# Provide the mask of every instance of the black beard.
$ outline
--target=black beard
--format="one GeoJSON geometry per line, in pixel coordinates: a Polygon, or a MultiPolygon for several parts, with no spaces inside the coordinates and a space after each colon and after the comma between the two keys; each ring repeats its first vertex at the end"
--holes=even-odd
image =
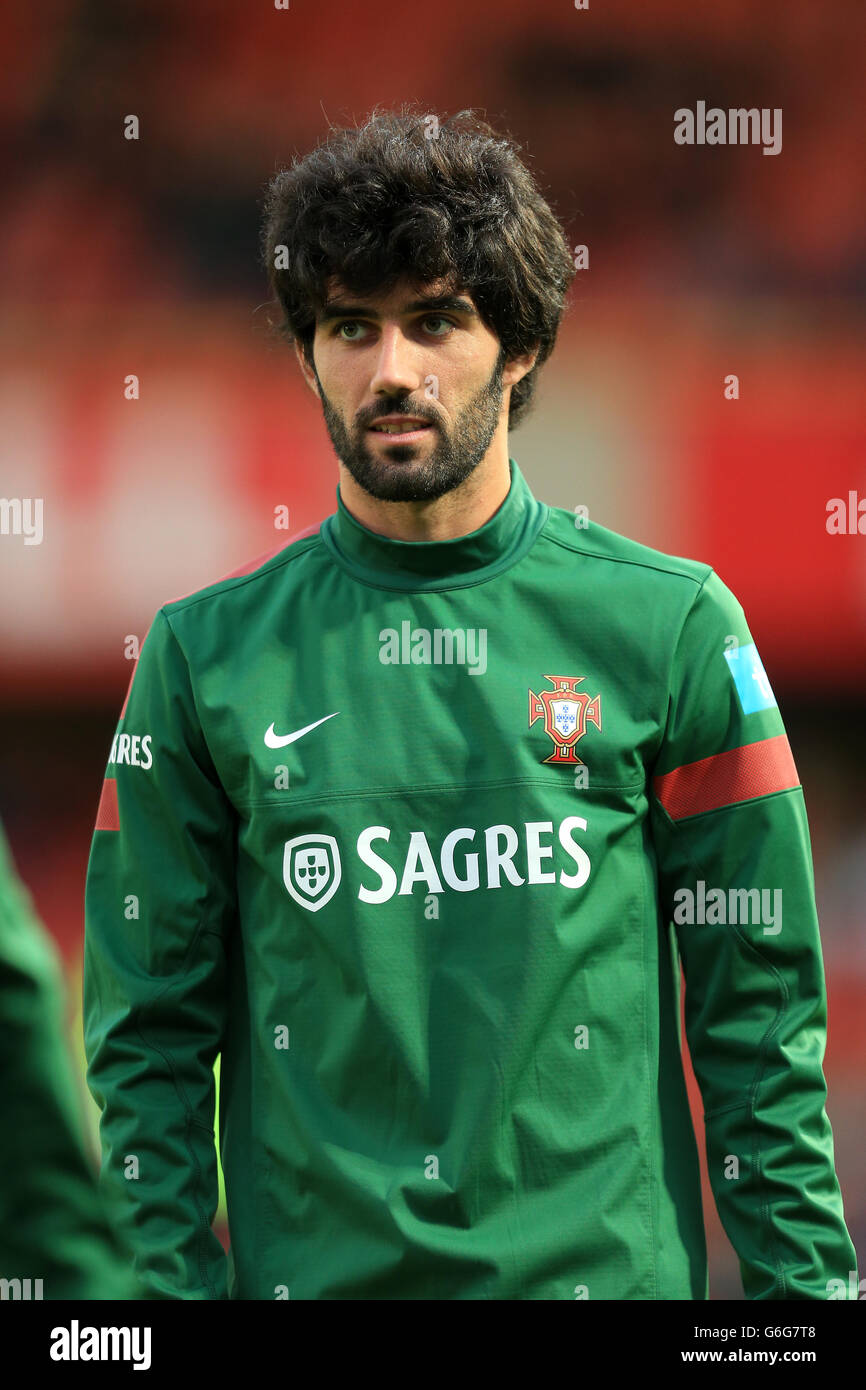
{"type": "Polygon", "coordinates": [[[323,391],[317,372],[316,377],[326,426],[336,454],[362,489],[377,499],[391,501],[424,501],[433,500],[458,487],[473,471],[487,452],[498,424],[503,396],[502,380],[505,358],[501,350],[490,379],[460,413],[451,433],[446,433],[440,417],[419,410],[412,400],[406,397],[378,403],[376,419],[387,414],[407,414],[430,420],[440,437],[423,462],[417,463],[421,446],[402,444],[384,445],[384,457],[375,456],[366,442],[369,421],[350,431],[323,391]],[[415,464],[403,469],[400,464],[415,464]]]}

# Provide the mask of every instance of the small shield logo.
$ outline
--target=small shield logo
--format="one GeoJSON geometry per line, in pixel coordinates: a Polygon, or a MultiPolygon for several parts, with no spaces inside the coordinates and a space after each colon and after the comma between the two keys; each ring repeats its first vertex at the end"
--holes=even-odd
{"type": "Polygon", "coordinates": [[[296,837],[285,843],[283,869],[283,877],[286,888],[295,901],[309,910],[317,911],[332,898],[341,880],[341,864],[338,846],[334,837],[321,834],[310,834],[296,837]]]}
{"type": "Polygon", "coordinates": [[[551,699],[550,706],[554,716],[554,725],[557,731],[564,737],[569,737],[575,730],[577,726],[577,715],[579,707],[575,701],[551,699]]]}
{"type": "Polygon", "coordinates": [[[576,745],[586,732],[587,725],[591,722],[601,731],[601,695],[592,697],[576,688],[587,678],[580,676],[544,675],[555,690],[543,690],[537,695],[529,689],[529,727],[542,718],[545,733],[554,741],[554,752],[542,761],[546,763],[568,763],[585,766],[576,751],[576,745]]]}

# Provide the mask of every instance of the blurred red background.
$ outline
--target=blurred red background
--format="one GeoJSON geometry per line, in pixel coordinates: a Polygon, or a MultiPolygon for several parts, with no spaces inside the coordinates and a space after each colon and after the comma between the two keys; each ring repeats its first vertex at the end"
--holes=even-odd
{"type": "MultiPolygon", "coordinates": [[[[318,408],[287,349],[267,330],[267,288],[258,245],[261,195],[271,174],[338,124],[408,99],[440,115],[471,105],[519,140],[574,244],[588,246],[589,267],[578,272],[556,352],[542,371],[537,407],[509,444],[536,495],[663,550],[709,562],[742,602],[788,728],[809,811],[829,989],[828,1101],[849,1228],[858,1248],[866,1246],[866,1179],[861,1161],[866,1043],[866,818],[862,798],[865,747],[866,535],[827,533],[830,499],[866,499],[866,346],[866,169],[862,149],[866,9],[859,3],[795,0],[696,7],[690,0],[622,1],[579,11],[564,4],[440,0],[432,12],[387,2],[359,10],[330,0],[292,0],[288,10],[237,3],[60,1],[2,17],[6,70],[0,95],[4,204],[0,222],[0,494],[44,499],[42,544],[0,535],[0,695],[5,736],[0,751],[0,808],[19,867],[70,971],[70,1042],[77,1050],[84,876],[103,769],[131,669],[123,651],[131,633],[142,639],[156,609],[280,543],[274,508],[288,506],[292,533],[336,509],[336,466],[318,408]],[[754,146],[684,147],[673,142],[675,109],[706,105],[782,109],[783,150],[770,157],[754,146]],[[140,399],[124,398],[127,376],[139,377],[140,399]],[[128,115],[139,117],[139,139],[123,138],[128,115]],[[739,399],[724,396],[728,374],[739,377],[739,399]]],[[[704,1176],[712,1297],[742,1298],[736,1259],[721,1229],[704,1176]]],[[[701,1102],[690,1076],[695,1125],[702,1146],[701,1102]]]]}

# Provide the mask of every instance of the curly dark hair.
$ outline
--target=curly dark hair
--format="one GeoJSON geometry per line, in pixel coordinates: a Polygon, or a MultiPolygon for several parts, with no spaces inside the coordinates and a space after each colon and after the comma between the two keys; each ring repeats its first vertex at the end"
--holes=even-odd
{"type": "Polygon", "coordinates": [[[279,332],[299,345],[310,363],[316,318],[325,305],[332,276],[352,294],[388,293],[403,278],[417,289],[441,280],[470,292],[483,320],[500,341],[500,361],[539,348],[536,364],[510,391],[509,427],[513,427],[527,414],[535,389],[538,369],[551,353],[575,269],[563,229],[520,156],[520,147],[468,108],[446,119],[424,113],[407,104],[394,111],[375,109],[360,128],[333,128],[317,147],[272,178],[265,195],[261,253],[273,294],[284,312],[279,332]]]}

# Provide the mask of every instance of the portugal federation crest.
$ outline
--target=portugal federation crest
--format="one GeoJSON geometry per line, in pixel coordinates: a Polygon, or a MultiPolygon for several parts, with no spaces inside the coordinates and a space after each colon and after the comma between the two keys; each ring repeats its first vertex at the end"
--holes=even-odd
{"type": "Polygon", "coordinates": [[[586,677],[573,677],[545,675],[545,679],[553,684],[554,690],[542,690],[539,695],[529,690],[529,728],[542,717],[545,731],[554,743],[554,752],[542,761],[546,763],[565,763],[584,766],[574,747],[586,731],[587,724],[591,722],[601,731],[600,694],[592,697],[576,688],[586,677]]]}
{"type": "Polygon", "coordinates": [[[283,869],[284,885],[297,903],[311,911],[317,911],[332,898],[341,880],[341,864],[338,846],[334,836],[313,833],[296,837],[285,843],[283,869]]]}

